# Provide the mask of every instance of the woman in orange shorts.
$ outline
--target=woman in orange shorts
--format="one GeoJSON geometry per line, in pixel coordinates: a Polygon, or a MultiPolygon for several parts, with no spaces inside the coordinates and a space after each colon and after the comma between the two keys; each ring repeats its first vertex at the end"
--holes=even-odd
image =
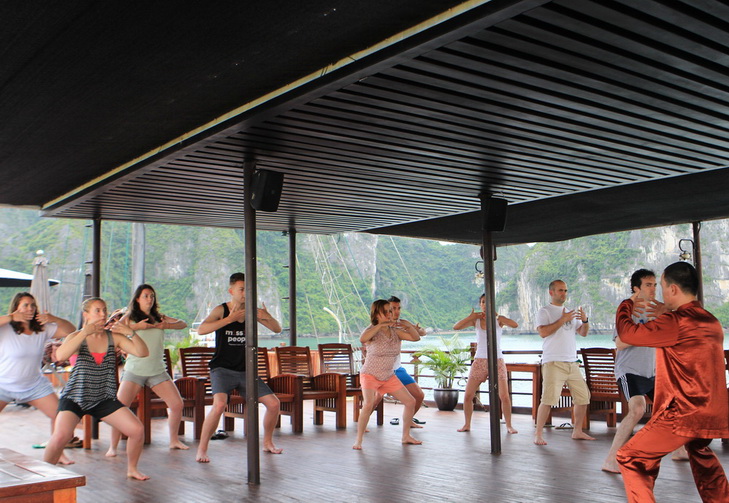
{"type": "MultiPolygon", "coordinates": [[[[463,406],[465,421],[464,426],[457,431],[464,432],[470,430],[474,397],[480,386],[488,377],[487,340],[487,333],[485,325],[485,295],[481,295],[480,300],[480,312],[476,312],[472,309],[471,314],[454,325],[453,330],[459,330],[471,326],[475,327],[477,335],[477,351],[468,377],[463,406]]],[[[503,326],[514,328],[519,327],[516,322],[504,316],[497,315],[496,337],[497,343],[499,394],[503,416],[505,420],[508,433],[514,434],[518,431],[511,426],[511,403],[508,386],[506,366],[501,351],[500,342],[503,326]]]]}
{"type": "Polygon", "coordinates": [[[386,393],[391,394],[404,405],[402,444],[422,444],[410,435],[410,425],[414,414],[415,400],[393,372],[395,360],[400,354],[402,340],[418,341],[421,337],[414,325],[404,320],[396,322],[392,321],[392,311],[389,303],[384,300],[377,300],[372,304],[370,314],[372,324],[363,332],[360,338],[366,349],[366,360],[360,371],[360,378],[363,395],[363,404],[358,423],[357,439],[352,449],[360,450],[369,419],[375,407],[386,393]]]}

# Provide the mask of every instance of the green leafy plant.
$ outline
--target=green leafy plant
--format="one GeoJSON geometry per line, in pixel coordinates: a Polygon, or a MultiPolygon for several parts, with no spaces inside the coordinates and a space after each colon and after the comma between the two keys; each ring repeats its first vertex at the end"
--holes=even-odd
{"type": "Polygon", "coordinates": [[[454,334],[451,338],[440,337],[442,347],[430,346],[422,349],[414,354],[414,357],[419,358],[424,357],[428,359],[421,363],[428,369],[433,372],[438,387],[446,389],[453,388],[453,383],[456,377],[461,376],[468,367],[471,357],[469,347],[460,346],[460,342],[458,334],[454,334]]]}
{"type": "Polygon", "coordinates": [[[180,348],[185,348],[198,345],[198,342],[193,334],[187,333],[189,334],[180,340],[174,341],[165,341],[165,348],[170,350],[170,356],[173,372],[180,372],[181,370],[178,365],[180,356],[179,351],[180,348]]]}

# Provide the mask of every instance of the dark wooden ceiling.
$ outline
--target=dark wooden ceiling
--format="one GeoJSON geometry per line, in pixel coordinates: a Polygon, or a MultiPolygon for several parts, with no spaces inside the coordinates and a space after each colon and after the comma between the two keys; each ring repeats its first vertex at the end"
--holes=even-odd
{"type": "MultiPolygon", "coordinates": [[[[510,200],[506,231],[495,236],[499,244],[566,239],[580,235],[729,216],[729,170],[728,5],[713,1],[502,1],[462,3],[459,13],[444,11],[457,2],[400,2],[398,8],[382,1],[353,9],[348,2],[318,2],[296,14],[273,2],[260,9],[254,34],[247,33],[245,16],[238,18],[246,45],[234,51],[233,20],[206,34],[203,47],[174,36],[165,49],[140,49],[151,23],[138,26],[130,14],[120,23],[136,34],[98,44],[112,24],[101,26],[97,37],[75,30],[81,18],[87,31],[98,17],[84,12],[63,21],[64,31],[48,37],[47,46],[69,39],[89,43],[94,61],[112,53],[117,61],[76,79],[77,90],[50,77],[33,92],[18,87],[42,71],[36,67],[54,51],[44,48],[17,58],[8,84],[32,107],[17,131],[2,131],[0,166],[26,176],[22,191],[0,188],[0,203],[42,205],[47,216],[242,227],[242,160],[254,159],[258,167],[286,173],[279,211],[258,214],[259,229],[321,233],[364,231],[468,242],[479,242],[478,195],[487,192],[510,200]],[[391,40],[294,86],[282,87],[391,36],[391,40]],[[285,43],[269,40],[272,33],[299,33],[285,43]],[[43,113],[64,98],[71,102],[49,117],[43,113]],[[441,13],[440,17],[406,33],[407,28],[441,13]],[[48,136],[42,142],[36,127],[48,136]]],[[[109,14],[104,7],[89,2],[88,10],[109,14]]],[[[0,98],[0,110],[10,110],[9,98],[0,98]]],[[[27,108],[18,100],[15,111],[22,116],[27,108]]],[[[77,64],[86,67],[85,54],[79,54],[77,64]]],[[[28,35],[18,28],[18,41],[28,35]]]]}

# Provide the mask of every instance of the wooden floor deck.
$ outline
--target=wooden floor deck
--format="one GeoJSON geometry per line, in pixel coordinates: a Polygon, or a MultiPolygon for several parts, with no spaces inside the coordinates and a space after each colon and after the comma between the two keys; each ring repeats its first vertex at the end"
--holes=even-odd
{"type": "MultiPolygon", "coordinates": [[[[530,415],[516,415],[514,425],[521,432],[516,435],[503,435],[503,454],[496,456],[490,454],[488,414],[476,411],[471,433],[459,433],[455,430],[462,425],[462,412],[441,412],[433,408],[423,409],[417,416],[428,423],[414,434],[425,443],[420,446],[404,446],[399,443],[401,427],[388,424],[390,419],[400,415],[400,405],[386,404],[386,425],[377,428],[373,418],[361,452],[351,450],[355,434],[354,424],[344,431],[334,429],[334,417],[327,412],[324,426],[313,426],[311,409],[305,411],[304,434],[293,434],[286,420],[274,440],[285,452],[279,456],[261,453],[261,486],[249,486],[246,482],[246,441],[242,434],[243,424],[239,419],[231,438],[211,442],[210,455],[212,462],[206,465],[195,463],[195,442],[189,429],[186,439],[191,451],[169,451],[166,446],[165,420],[153,420],[153,443],[145,448],[139,468],[153,478],[145,483],[125,479],[125,455],[110,460],[103,455],[108,445],[109,429],[102,424],[100,441],[95,441],[93,450],[73,449],[65,451],[77,461],[70,469],[87,477],[87,486],[78,489],[78,502],[108,502],[310,502],[314,501],[351,502],[446,502],[467,500],[493,502],[606,502],[625,501],[621,477],[600,472],[600,466],[615,432],[600,421],[593,421],[591,434],[597,438],[596,442],[572,441],[569,430],[551,430],[545,433],[549,446],[539,448],[532,443],[533,428],[530,415]]],[[[9,405],[0,415],[0,446],[42,459],[42,450],[32,449],[32,444],[46,441],[49,422],[40,412],[9,405]]],[[[656,488],[657,500],[663,502],[699,502],[688,464],[665,459],[656,488]]],[[[712,445],[729,472],[729,448],[716,441],[712,445]]]]}

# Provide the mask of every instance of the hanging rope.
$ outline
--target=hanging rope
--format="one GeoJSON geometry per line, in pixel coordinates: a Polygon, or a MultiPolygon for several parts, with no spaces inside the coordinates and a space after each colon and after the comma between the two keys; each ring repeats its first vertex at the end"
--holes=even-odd
{"type": "Polygon", "coordinates": [[[406,264],[401,255],[392,237],[393,236],[389,236],[391,242],[401,262],[406,273],[417,296],[420,300],[424,307],[428,315],[431,320],[432,326],[436,326],[436,324],[433,316],[424,300],[420,294],[419,290],[416,285],[413,278],[408,269],[406,264]]]}

